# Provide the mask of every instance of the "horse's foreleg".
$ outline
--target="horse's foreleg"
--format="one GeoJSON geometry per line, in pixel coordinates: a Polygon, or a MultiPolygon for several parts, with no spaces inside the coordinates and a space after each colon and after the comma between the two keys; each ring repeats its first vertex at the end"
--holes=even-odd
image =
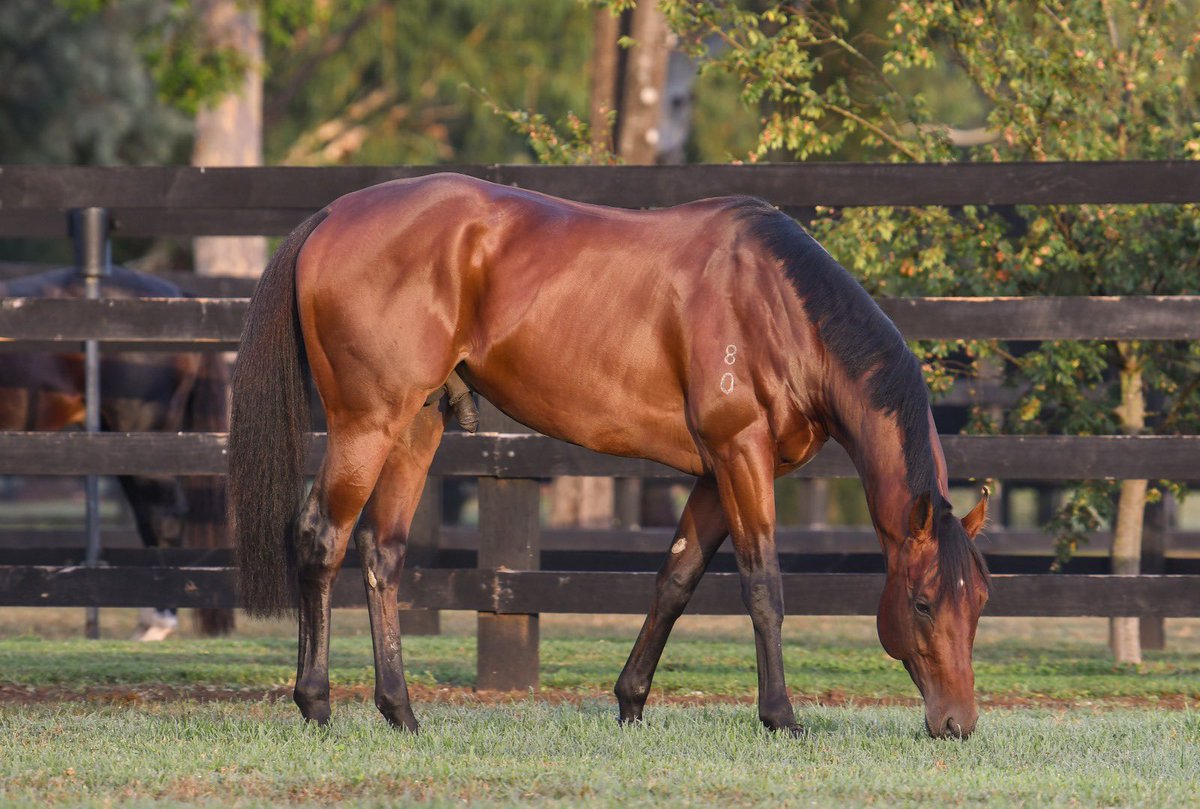
{"type": "Polygon", "coordinates": [[[626,664],[615,687],[620,713],[622,723],[640,720],[656,669],[673,626],[684,610],[712,557],[726,537],[728,531],[716,484],[712,478],[705,477],[698,480],[683,511],[670,551],[657,575],[655,598],[626,664]]]}
{"type": "Polygon", "coordinates": [[[445,417],[436,407],[425,407],[415,418],[412,425],[393,447],[354,535],[361,558],[370,619],[375,663],[375,704],[390,724],[416,732],[419,726],[411,709],[403,665],[399,616],[399,579],[404,563],[408,533],[426,480],[428,469],[443,433],[445,417]]]}
{"type": "Polygon", "coordinates": [[[786,689],[782,653],[783,592],[775,540],[774,459],[770,442],[764,438],[759,441],[747,430],[720,451],[714,466],[722,503],[729,524],[740,575],[742,596],[754,628],[757,658],[759,717],[769,729],[787,730],[798,736],[801,732],[786,689]]]}
{"type": "Polygon", "coordinates": [[[299,635],[297,675],[294,698],[305,719],[325,725],[330,715],[328,663],[329,651],[329,627],[332,585],[343,560],[352,528],[374,486],[393,440],[380,427],[344,426],[331,422],[327,453],[316,481],[300,514],[296,535],[296,558],[299,583],[299,635]]]}

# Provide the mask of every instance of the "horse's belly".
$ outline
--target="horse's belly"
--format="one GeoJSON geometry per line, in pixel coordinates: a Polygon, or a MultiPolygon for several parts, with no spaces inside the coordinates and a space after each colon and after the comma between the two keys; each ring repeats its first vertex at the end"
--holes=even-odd
{"type": "Polygon", "coordinates": [[[482,361],[471,357],[466,361],[472,386],[507,415],[542,433],[604,453],[654,460],[692,474],[702,473],[702,462],[685,421],[683,394],[663,368],[636,368],[604,361],[603,352],[583,356],[550,350],[508,352],[501,350],[490,352],[482,361]]]}

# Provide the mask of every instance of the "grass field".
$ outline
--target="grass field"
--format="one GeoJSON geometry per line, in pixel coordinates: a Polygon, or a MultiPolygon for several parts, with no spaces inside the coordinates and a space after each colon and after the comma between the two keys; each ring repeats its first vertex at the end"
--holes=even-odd
{"type": "MultiPolygon", "coordinates": [[[[631,618],[544,617],[541,699],[492,699],[473,696],[473,617],[449,613],[443,636],[406,639],[405,649],[423,731],[416,739],[387,729],[370,704],[371,656],[362,612],[337,612],[333,652],[334,720],[328,730],[305,727],[286,697],[295,656],[291,628],[281,624],[246,624],[236,639],[213,641],[184,637],[155,645],[77,640],[81,611],[0,610],[0,801],[6,804],[133,805],[258,805],[278,802],[359,805],[399,803],[505,805],[918,804],[1194,806],[1200,764],[1200,656],[1200,621],[1170,621],[1168,652],[1151,653],[1142,668],[1114,667],[1104,654],[1104,622],[983,620],[977,647],[977,675],[983,714],[977,733],[966,743],[929,740],[923,732],[914,688],[901,667],[880,651],[870,620],[794,618],[785,625],[788,673],[801,721],[812,731],[806,740],[779,739],[760,729],[753,711],[754,656],[748,621],[730,618],[688,618],[668,649],[643,727],[620,729],[609,692],[637,628],[631,618]]],[[[129,612],[105,611],[108,632],[122,636],[133,622],[129,612]]]]}

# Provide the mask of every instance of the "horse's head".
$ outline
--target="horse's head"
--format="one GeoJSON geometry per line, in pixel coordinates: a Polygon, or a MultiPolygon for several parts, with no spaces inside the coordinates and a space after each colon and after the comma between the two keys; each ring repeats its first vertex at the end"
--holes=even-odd
{"type": "Polygon", "coordinates": [[[973,541],[986,519],[987,490],[981,501],[961,522],[951,513],[950,505],[938,495],[923,494],[913,503],[906,539],[889,551],[886,584],[880,601],[877,623],[880,640],[887,653],[902,662],[924,698],[926,727],[932,737],[967,737],[975,727],[978,715],[975,704],[972,650],[978,619],[988,596],[989,582],[985,563],[973,541]]]}

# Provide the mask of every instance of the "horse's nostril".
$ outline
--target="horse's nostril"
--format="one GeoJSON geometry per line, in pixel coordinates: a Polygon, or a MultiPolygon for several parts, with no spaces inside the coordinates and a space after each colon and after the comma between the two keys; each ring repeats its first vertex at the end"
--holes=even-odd
{"type": "Polygon", "coordinates": [[[945,726],[946,734],[951,737],[960,739],[966,737],[961,726],[953,717],[948,717],[945,726]]]}

